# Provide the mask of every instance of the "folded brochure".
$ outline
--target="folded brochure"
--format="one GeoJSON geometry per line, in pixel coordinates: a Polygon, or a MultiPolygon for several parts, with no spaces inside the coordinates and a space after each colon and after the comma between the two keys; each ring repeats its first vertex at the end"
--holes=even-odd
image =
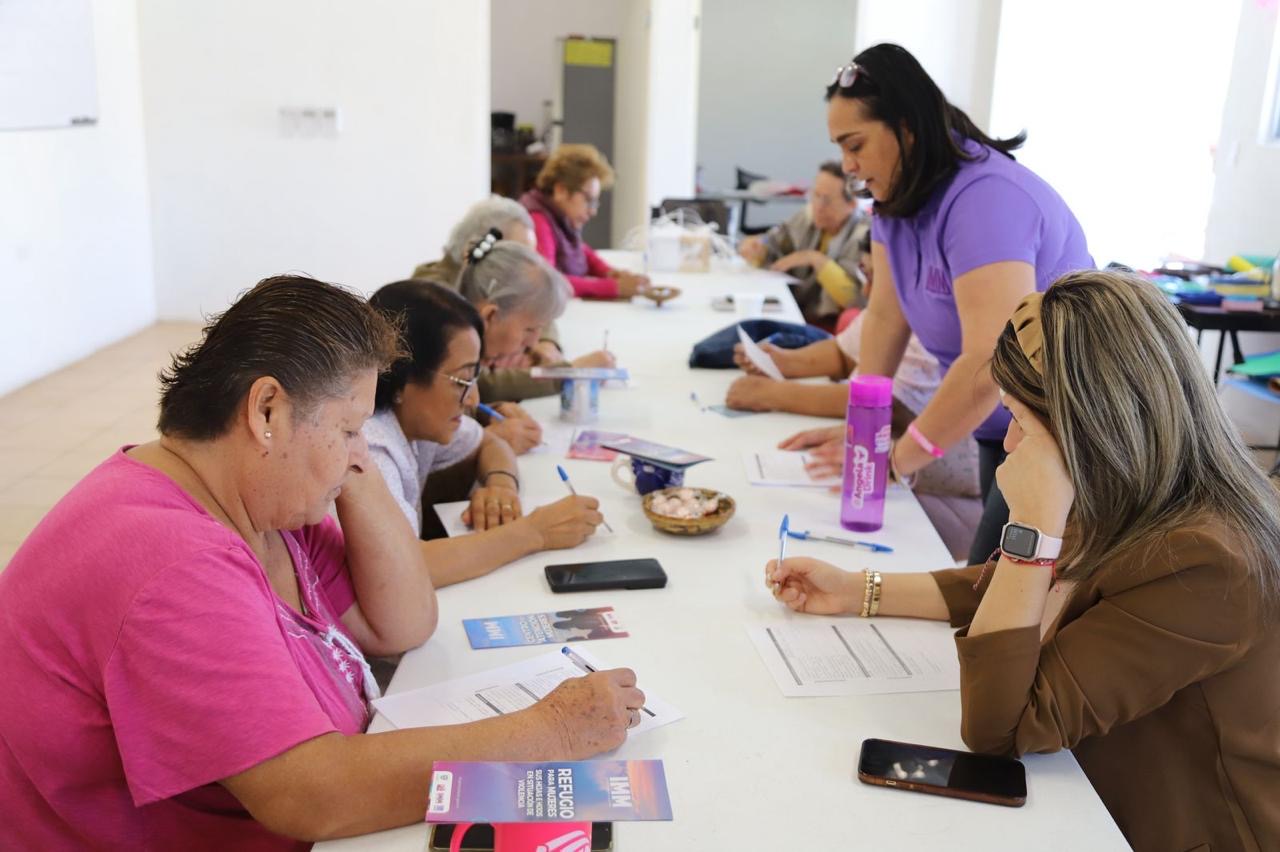
{"type": "Polygon", "coordinates": [[[530,376],[535,379],[601,380],[618,380],[625,381],[629,379],[629,371],[625,368],[574,367],[570,366],[557,366],[555,367],[533,367],[530,371],[530,376]]]}
{"type": "Polygon", "coordinates": [[[559,643],[592,639],[621,638],[630,635],[622,629],[611,605],[603,607],[485,618],[465,619],[463,625],[472,648],[481,649],[559,643]]]}
{"type": "Polygon", "coordinates": [[[600,446],[646,461],[668,468],[683,469],[704,461],[712,460],[710,457],[699,455],[682,449],[654,443],[628,436],[616,440],[602,441],[600,446]]]}
{"type": "Polygon", "coordinates": [[[485,822],[489,823],[672,820],[672,814],[662,760],[599,760],[591,761],[519,762],[480,762],[436,761],[433,766],[429,804],[426,822],[485,822]]]}
{"type": "Polygon", "coordinates": [[[623,433],[583,430],[575,434],[567,453],[568,458],[604,461],[611,461],[617,457],[618,453],[603,446],[605,442],[614,441],[629,437],[623,433]]]}

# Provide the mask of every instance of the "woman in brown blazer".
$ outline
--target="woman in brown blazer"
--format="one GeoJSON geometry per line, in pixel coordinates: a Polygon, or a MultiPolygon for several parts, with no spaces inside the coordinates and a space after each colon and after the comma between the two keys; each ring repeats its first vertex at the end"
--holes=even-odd
{"type": "Polygon", "coordinates": [[[1018,755],[1070,748],[1127,838],[1137,850],[1280,850],[1280,500],[1225,415],[1177,313],[1157,289],[1136,276],[1090,271],[1070,274],[1022,302],[998,343],[991,367],[1013,417],[1004,445],[1011,454],[996,475],[1011,512],[1002,547],[986,565],[916,574],[853,573],[813,559],[793,558],[766,565],[766,580],[780,601],[798,612],[947,619],[957,628],[963,739],[975,751],[1018,755]]]}

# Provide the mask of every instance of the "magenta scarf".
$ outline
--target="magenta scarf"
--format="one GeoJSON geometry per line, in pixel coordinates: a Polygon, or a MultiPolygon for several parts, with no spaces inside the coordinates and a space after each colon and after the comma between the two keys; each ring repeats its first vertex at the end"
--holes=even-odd
{"type": "Polygon", "coordinates": [[[589,271],[581,231],[571,227],[560,212],[546,195],[536,188],[525,192],[520,199],[521,204],[529,211],[544,214],[551,224],[556,248],[556,266],[559,271],[567,275],[578,276],[587,276],[589,271]]]}

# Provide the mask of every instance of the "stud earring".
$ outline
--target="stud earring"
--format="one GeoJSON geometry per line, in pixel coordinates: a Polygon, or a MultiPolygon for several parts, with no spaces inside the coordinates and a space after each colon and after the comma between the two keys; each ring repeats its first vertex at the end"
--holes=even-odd
{"type": "Polygon", "coordinates": [[[264,437],[267,438],[271,438],[272,434],[270,430],[268,430],[264,432],[264,437]]]}

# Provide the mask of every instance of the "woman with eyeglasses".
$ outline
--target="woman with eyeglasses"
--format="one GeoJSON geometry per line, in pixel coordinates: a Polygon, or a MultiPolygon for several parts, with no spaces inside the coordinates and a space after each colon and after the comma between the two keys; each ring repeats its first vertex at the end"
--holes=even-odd
{"type": "Polygon", "coordinates": [[[582,229],[598,211],[601,192],[613,184],[614,172],[604,156],[591,144],[565,144],[557,148],[542,167],[536,179],[535,188],[525,193],[520,200],[532,216],[538,250],[554,267],[566,275],[576,295],[583,298],[628,299],[647,290],[649,278],[611,267],[586,244],[582,236],[582,229]]]}
{"type": "Polygon", "coordinates": [[[739,254],[756,267],[767,265],[775,271],[789,273],[801,281],[793,289],[799,307],[808,323],[833,331],[840,313],[850,307],[861,308],[865,305],[862,275],[859,268],[862,254],[858,245],[870,226],[865,216],[859,214],[853,189],[846,180],[839,161],[821,163],[805,208],[764,234],[748,237],[739,246],[739,254]]]}
{"type": "Polygon", "coordinates": [[[477,534],[420,542],[421,550],[435,588],[483,575],[520,557],[543,550],[575,547],[591,535],[602,521],[596,498],[573,495],[524,515],[519,498],[519,475],[513,451],[500,438],[486,433],[466,412],[479,401],[476,386],[486,328],[480,312],[459,294],[432,283],[408,280],[383,286],[370,298],[370,304],[387,318],[400,318],[407,354],[378,376],[374,414],[362,427],[372,461],[385,480],[398,507],[418,535],[422,529],[423,492],[432,474],[459,469],[476,484],[463,518],[477,534]]]}
{"type": "MultiPolygon", "coordinates": [[[[485,379],[530,349],[541,337],[548,325],[561,315],[572,292],[564,276],[550,266],[530,247],[518,242],[503,239],[503,232],[492,227],[465,250],[464,265],[452,286],[479,311],[484,325],[484,362],[478,389],[483,399],[485,379]]],[[[523,455],[542,441],[542,428],[523,408],[509,398],[491,398],[487,401],[501,417],[489,419],[485,432],[502,438],[518,455],[523,455]]],[[[511,379],[518,371],[505,368],[503,385],[512,390],[519,389],[511,379]]],[[[531,379],[524,369],[523,384],[553,385],[551,392],[555,392],[556,383],[531,379]]]]}
{"type": "MultiPolygon", "coordinates": [[[[1066,272],[1094,267],[1082,228],[1056,190],[1012,157],[1026,135],[996,140],[979,129],[962,110],[951,104],[913,55],[896,44],[876,44],[837,71],[827,90],[829,138],[841,149],[843,170],[873,202],[872,261],[876,286],[869,299],[860,351],[859,373],[894,376],[913,332],[945,371],[940,387],[891,451],[891,469],[906,481],[971,434],[978,441],[984,513],[969,554],[970,563],[983,563],[997,545],[1008,510],[994,482],[994,471],[1005,456],[1000,444],[1010,416],[1000,407],[989,361],[1002,328],[1018,302],[1066,272]]],[[[838,471],[843,459],[842,427],[801,432],[781,444],[786,449],[815,448],[811,472],[838,471]]]]}

